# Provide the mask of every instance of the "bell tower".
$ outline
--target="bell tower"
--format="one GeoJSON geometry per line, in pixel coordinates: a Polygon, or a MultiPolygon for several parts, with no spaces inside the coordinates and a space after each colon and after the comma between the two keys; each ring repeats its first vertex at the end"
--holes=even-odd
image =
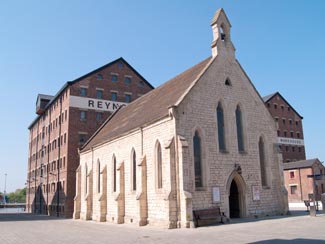
{"type": "Polygon", "coordinates": [[[213,41],[211,45],[212,51],[212,56],[214,57],[218,55],[235,57],[235,48],[231,40],[231,35],[230,28],[231,30],[231,25],[223,9],[221,7],[215,14],[212,20],[211,25],[213,33],[213,41]]]}

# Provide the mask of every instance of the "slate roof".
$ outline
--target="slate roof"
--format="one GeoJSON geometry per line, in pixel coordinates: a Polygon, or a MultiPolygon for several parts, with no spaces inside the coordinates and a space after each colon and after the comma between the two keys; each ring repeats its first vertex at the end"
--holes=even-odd
{"type": "Polygon", "coordinates": [[[273,93],[269,95],[263,97],[263,101],[266,103],[267,102],[274,96],[279,92],[274,92],[276,93],[273,93]]]}
{"type": "Polygon", "coordinates": [[[313,159],[305,160],[303,160],[294,162],[284,163],[283,164],[283,169],[285,170],[296,169],[305,168],[309,168],[315,163],[320,161],[316,158],[313,159]]]}
{"type": "Polygon", "coordinates": [[[88,150],[95,146],[102,144],[124,135],[135,129],[145,126],[168,116],[168,108],[176,104],[179,100],[192,86],[193,82],[195,82],[200,75],[208,66],[213,58],[209,57],[193,67],[187,70],[153,90],[112,114],[84,145],[81,151],[83,152],[88,150]]]}
{"type": "Polygon", "coordinates": [[[266,103],[271,100],[274,96],[279,95],[292,110],[302,119],[304,118],[291,106],[291,105],[279,92],[275,92],[275,93],[265,96],[263,98],[264,103],[266,103]]]}

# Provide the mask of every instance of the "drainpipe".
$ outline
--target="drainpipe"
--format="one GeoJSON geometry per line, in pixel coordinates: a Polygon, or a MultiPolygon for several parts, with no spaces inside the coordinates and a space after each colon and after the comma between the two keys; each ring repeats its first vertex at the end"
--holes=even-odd
{"type": "Polygon", "coordinates": [[[61,142],[61,132],[62,122],[61,124],[62,118],[61,119],[62,111],[62,97],[61,95],[59,99],[60,103],[60,107],[59,124],[59,137],[58,143],[59,141],[58,153],[58,157],[57,174],[57,208],[57,217],[59,217],[60,216],[59,209],[60,188],[62,187],[60,183],[60,160],[61,142]]]}
{"type": "Polygon", "coordinates": [[[38,148],[39,126],[39,121],[37,124],[37,135],[36,140],[37,138],[36,143],[36,158],[35,165],[34,180],[35,180],[34,185],[35,186],[34,193],[34,213],[36,213],[36,201],[37,191],[36,184],[37,178],[36,180],[37,172],[37,167],[38,155],[39,157],[38,152],[38,148]]]}
{"type": "MultiPolygon", "coordinates": [[[[48,139],[47,152],[48,156],[47,163],[46,171],[47,179],[46,183],[47,185],[46,184],[47,201],[46,210],[48,215],[50,215],[49,210],[49,202],[48,197],[49,185],[48,187],[49,179],[49,167],[50,157],[50,153],[48,149],[49,149],[50,141],[51,130],[51,126],[49,126],[48,129],[49,129],[48,132],[48,139]]],[[[51,125],[51,110],[50,108],[48,109],[49,113],[49,122],[51,125]]]]}
{"type": "Polygon", "coordinates": [[[143,156],[143,127],[140,127],[141,135],[141,156],[143,156]]]}
{"type": "Polygon", "coordinates": [[[303,201],[303,192],[302,188],[301,175],[301,169],[299,169],[299,179],[300,189],[301,197],[301,201],[303,201]]]}
{"type": "Polygon", "coordinates": [[[29,213],[31,209],[29,208],[31,207],[30,202],[30,197],[31,191],[30,193],[31,177],[31,169],[32,155],[31,157],[32,153],[32,133],[31,136],[29,148],[29,171],[27,183],[28,183],[28,201],[27,199],[28,205],[28,211],[29,213]]]}

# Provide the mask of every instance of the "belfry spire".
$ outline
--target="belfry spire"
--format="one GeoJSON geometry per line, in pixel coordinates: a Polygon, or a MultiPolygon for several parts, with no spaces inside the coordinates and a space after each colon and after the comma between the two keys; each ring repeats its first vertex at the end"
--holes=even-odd
{"type": "Polygon", "coordinates": [[[211,25],[213,33],[213,41],[211,45],[212,51],[212,55],[213,57],[219,55],[225,55],[234,57],[235,55],[235,48],[231,40],[231,35],[230,28],[231,30],[231,25],[226,15],[224,10],[222,8],[218,10],[217,11],[212,20],[211,25]]]}

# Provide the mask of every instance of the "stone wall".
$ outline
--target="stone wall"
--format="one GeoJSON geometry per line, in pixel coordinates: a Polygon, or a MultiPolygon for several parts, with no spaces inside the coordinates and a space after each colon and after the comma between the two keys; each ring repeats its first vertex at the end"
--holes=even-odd
{"type": "Polygon", "coordinates": [[[285,194],[283,187],[283,175],[280,168],[280,156],[274,147],[277,140],[277,136],[275,124],[259,95],[235,59],[223,59],[218,56],[189,93],[177,109],[177,134],[183,136],[189,145],[187,151],[188,159],[183,162],[183,185],[184,191],[192,193],[193,209],[209,208],[217,205],[229,217],[229,180],[235,169],[235,163],[241,167],[242,189],[243,193],[242,197],[241,216],[261,215],[283,213],[286,206],[282,206],[285,194]],[[204,184],[202,188],[195,190],[194,173],[193,146],[193,137],[196,130],[198,130],[202,141],[202,153],[204,184]],[[226,152],[220,152],[218,148],[217,122],[216,109],[220,101],[222,105],[225,118],[226,152]],[[268,187],[262,187],[258,144],[260,136],[264,137],[268,182],[268,187]],[[238,104],[241,108],[243,116],[243,123],[245,152],[239,152],[237,144],[237,136],[235,110],[238,104]],[[212,187],[220,187],[221,201],[216,203],[212,202],[212,187]],[[260,194],[260,200],[253,202],[252,187],[258,187],[260,194]],[[226,78],[230,81],[231,85],[225,85],[226,78]]]}

